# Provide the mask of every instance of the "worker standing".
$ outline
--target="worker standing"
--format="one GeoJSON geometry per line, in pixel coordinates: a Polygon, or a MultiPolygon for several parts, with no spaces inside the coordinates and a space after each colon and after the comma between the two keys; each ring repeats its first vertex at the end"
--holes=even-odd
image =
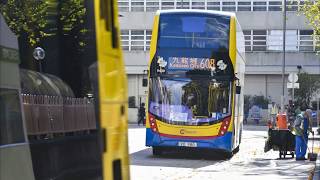
{"type": "Polygon", "coordinates": [[[312,133],[313,133],[312,129],[311,116],[311,111],[312,110],[308,109],[303,113],[301,113],[297,115],[294,123],[294,133],[296,136],[296,145],[295,150],[296,156],[296,160],[306,160],[305,155],[307,150],[308,136],[308,131],[312,133]]]}
{"type": "Polygon", "coordinates": [[[277,115],[279,111],[279,110],[276,104],[274,103],[276,102],[272,102],[272,105],[270,113],[271,122],[271,126],[274,127],[275,127],[275,126],[277,115]]]}

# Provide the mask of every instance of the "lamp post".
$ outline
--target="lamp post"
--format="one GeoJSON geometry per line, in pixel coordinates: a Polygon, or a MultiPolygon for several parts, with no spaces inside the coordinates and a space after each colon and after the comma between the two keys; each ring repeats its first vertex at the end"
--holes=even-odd
{"type": "Polygon", "coordinates": [[[45,53],[44,49],[40,48],[42,47],[38,47],[34,49],[33,54],[34,60],[35,58],[38,62],[39,66],[39,72],[42,73],[42,63],[41,63],[42,61],[45,57],[45,53]]]}
{"type": "Polygon", "coordinates": [[[281,105],[281,112],[283,112],[284,114],[285,108],[284,110],[285,92],[285,61],[286,55],[285,57],[286,47],[286,0],[283,0],[283,53],[282,70],[282,88],[281,105]]]}

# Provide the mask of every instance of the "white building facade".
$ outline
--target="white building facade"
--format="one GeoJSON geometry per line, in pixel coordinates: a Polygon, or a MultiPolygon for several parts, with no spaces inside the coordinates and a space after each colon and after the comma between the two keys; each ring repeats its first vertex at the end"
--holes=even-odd
{"type": "MultiPolygon", "coordinates": [[[[146,72],[149,59],[149,51],[153,20],[156,10],[161,9],[202,9],[235,12],[242,27],[245,36],[246,56],[246,75],[244,91],[248,95],[262,95],[280,104],[280,98],[282,94],[282,63],[283,55],[282,51],[283,33],[283,22],[282,1],[276,0],[118,0],[118,4],[120,12],[121,40],[124,53],[129,84],[129,96],[136,96],[136,106],[139,106],[139,101],[144,102],[147,94],[147,88],[143,86],[143,78],[147,78],[146,72]]],[[[320,57],[316,55],[315,43],[312,28],[308,26],[306,19],[302,15],[298,16],[298,9],[304,2],[291,1],[287,1],[287,11],[286,52],[286,67],[285,71],[286,81],[289,73],[299,71],[298,66],[301,66],[300,72],[304,71],[313,74],[320,74],[320,57]]],[[[288,90],[285,86],[285,96],[288,96],[288,90]]]]}

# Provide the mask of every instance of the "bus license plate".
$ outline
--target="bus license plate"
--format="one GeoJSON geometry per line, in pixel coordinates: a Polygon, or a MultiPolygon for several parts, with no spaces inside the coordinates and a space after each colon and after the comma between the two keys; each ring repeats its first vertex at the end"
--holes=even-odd
{"type": "Polygon", "coordinates": [[[178,142],[178,146],[191,147],[197,147],[197,143],[195,142],[178,142]]]}

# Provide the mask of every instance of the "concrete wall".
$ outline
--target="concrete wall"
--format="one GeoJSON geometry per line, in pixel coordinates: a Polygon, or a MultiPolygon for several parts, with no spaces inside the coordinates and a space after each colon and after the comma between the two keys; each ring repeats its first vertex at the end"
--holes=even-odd
{"type": "MultiPolygon", "coordinates": [[[[278,103],[276,104],[280,104],[281,97],[282,93],[282,76],[280,75],[272,75],[264,74],[266,75],[258,74],[252,74],[248,75],[248,73],[245,77],[245,81],[244,94],[247,95],[256,95],[260,96],[261,95],[271,99],[271,101],[278,103]]],[[[288,90],[285,86],[285,96],[289,95],[288,94],[288,90]]],[[[287,76],[285,76],[285,85],[287,82],[287,76]]]]}
{"type": "MultiPolygon", "coordinates": [[[[272,100],[280,104],[280,97],[282,93],[282,58],[283,56],[281,52],[246,52],[246,67],[245,94],[271,96],[272,100]]],[[[236,14],[243,30],[260,29],[264,30],[268,29],[277,30],[281,30],[283,25],[282,22],[282,12],[272,11],[256,11],[254,12],[237,12],[236,14]]],[[[320,57],[312,52],[286,52],[286,81],[287,79],[287,75],[292,72],[298,72],[297,65],[303,66],[301,70],[313,74],[320,74],[320,57]]],[[[144,69],[146,71],[149,58],[149,51],[124,51],[124,54],[127,72],[129,79],[129,94],[138,96],[137,90],[131,87],[137,87],[137,82],[130,82],[133,81],[138,81],[134,78],[134,74],[142,74],[144,69]]],[[[121,15],[120,22],[121,29],[152,29],[153,19],[155,12],[120,12],[121,15]]],[[[312,29],[308,26],[304,16],[297,16],[297,12],[287,12],[287,29],[312,29]]],[[[287,94],[287,89],[285,86],[285,94],[287,94]]]]}
{"type": "MultiPolygon", "coordinates": [[[[243,30],[248,29],[282,29],[282,12],[272,11],[266,12],[268,11],[257,11],[253,12],[237,12],[236,14],[243,30]]],[[[153,22],[153,18],[156,12],[119,12],[123,16],[119,18],[120,24],[121,29],[152,29],[153,22]]],[[[307,24],[304,16],[297,16],[296,12],[287,12],[287,29],[312,29],[307,24]]]]}

